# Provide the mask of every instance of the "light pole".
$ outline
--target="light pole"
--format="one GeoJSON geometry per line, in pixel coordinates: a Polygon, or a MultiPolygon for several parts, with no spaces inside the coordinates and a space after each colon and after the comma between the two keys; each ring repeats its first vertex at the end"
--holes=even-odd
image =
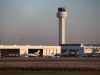
{"type": "Polygon", "coordinates": [[[20,39],[20,44],[23,45],[23,38],[20,39]]]}

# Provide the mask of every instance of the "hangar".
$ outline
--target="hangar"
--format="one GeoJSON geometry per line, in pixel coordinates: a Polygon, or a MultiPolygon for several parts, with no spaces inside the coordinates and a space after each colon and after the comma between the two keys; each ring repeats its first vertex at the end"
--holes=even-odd
{"type": "Polygon", "coordinates": [[[39,45],[41,46],[26,45],[0,45],[0,56],[3,57],[22,57],[35,56],[42,56],[40,57],[44,56],[44,57],[48,56],[52,56],[58,53],[61,53],[61,47],[59,46],[43,46],[39,45]],[[35,54],[35,55],[34,56],[34,54],[35,54]]]}

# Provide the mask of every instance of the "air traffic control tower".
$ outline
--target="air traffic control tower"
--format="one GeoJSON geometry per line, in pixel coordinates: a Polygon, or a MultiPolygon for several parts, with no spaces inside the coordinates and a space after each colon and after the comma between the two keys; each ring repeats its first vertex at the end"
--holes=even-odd
{"type": "Polygon", "coordinates": [[[67,17],[67,13],[65,9],[66,8],[58,8],[57,16],[59,19],[59,45],[64,44],[65,44],[65,18],[67,17]]]}

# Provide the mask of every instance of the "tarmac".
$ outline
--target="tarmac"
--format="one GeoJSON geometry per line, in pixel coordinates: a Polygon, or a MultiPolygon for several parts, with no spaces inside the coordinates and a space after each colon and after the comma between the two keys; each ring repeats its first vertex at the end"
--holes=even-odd
{"type": "Polygon", "coordinates": [[[82,70],[88,71],[86,70],[91,71],[100,71],[100,58],[91,58],[75,57],[59,58],[53,58],[41,57],[37,57],[23,58],[9,57],[10,58],[6,57],[4,58],[0,58],[0,71],[35,71],[50,70],[56,71],[63,70],[80,70],[84,71],[82,70]]]}

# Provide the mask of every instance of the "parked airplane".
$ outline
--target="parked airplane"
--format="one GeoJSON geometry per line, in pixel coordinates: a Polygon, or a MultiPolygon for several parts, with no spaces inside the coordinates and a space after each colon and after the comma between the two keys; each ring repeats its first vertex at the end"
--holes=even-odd
{"type": "Polygon", "coordinates": [[[74,57],[79,56],[79,52],[76,50],[69,50],[68,52],[58,53],[54,55],[57,57],[73,57],[76,56],[74,57]]]}
{"type": "Polygon", "coordinates": [[[29,57],[35,57],[40,55],[40,50],[38,50],[38,51],[34,53],[28,54],[29,57]]]}
{"type": "Polygon", "coordinates": [[[58,53],[53,56],[57,57],[67,57],[68,55],[68,53],[58,53]]]}

